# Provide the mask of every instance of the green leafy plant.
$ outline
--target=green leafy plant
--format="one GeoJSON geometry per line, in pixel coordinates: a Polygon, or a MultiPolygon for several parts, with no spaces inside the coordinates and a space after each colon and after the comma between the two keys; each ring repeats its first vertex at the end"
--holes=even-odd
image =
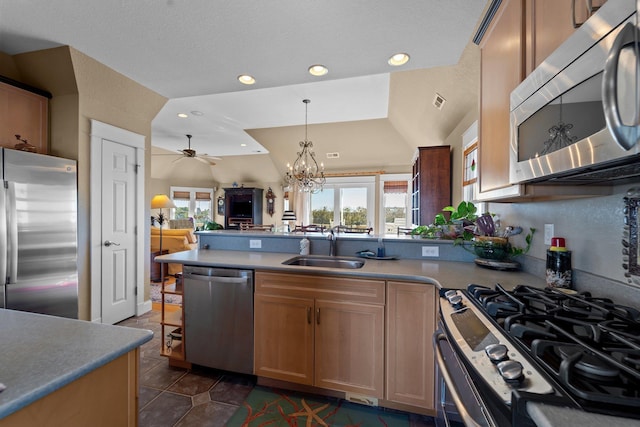
{"type": "Polygon", "coordinates": [[[536,228],[530,228],[530,232],[525,236],[525,241],[527,245],[523,248],[516,247],[511,245],[509,252],[509,255],[511,258],[526,254],[530,249],[533,237],[536,231],[536,228]]]}
{"type": "MultiPolygon", "coordinates": [[[[463,221],[474,222],[478,218],[477,213],[477,209],[475,205],[471,202],[462,201],[457,207],[449,206],[443,208],[442,211],[451,213],[449,223],[452,223],[458,221],[463,221]]],[[[437,214],[435,218],[442,217],[446,221],[443,214],[437,214]]],[[[447,222],[443,223],[446,224],[447,222]]]]}

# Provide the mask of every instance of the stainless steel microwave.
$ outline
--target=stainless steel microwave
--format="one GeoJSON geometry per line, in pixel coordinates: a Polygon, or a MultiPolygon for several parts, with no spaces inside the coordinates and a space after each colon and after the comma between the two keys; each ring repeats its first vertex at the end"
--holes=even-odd
{"type": "Polygon", "coordinates": [[[510,183],[515,184],[521,183],[596,184],[640,180],[640,150],[638,142],[640,135],[640,58],[638,54],[640,43],[637,11],[640,0],[610,0],[524,80],[511,94],[510,183]]]}

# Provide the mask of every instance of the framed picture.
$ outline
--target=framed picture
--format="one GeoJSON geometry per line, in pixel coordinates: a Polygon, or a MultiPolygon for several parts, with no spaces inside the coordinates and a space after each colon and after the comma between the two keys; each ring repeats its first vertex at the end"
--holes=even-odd
{"type": "Polygon", "coordinates": [[[477,157],[478,153],[478,143],[476,142],[466,148],[464,152],[463,159],[463,187],[474,183],[477,181],[478,173],[477,157]]]}

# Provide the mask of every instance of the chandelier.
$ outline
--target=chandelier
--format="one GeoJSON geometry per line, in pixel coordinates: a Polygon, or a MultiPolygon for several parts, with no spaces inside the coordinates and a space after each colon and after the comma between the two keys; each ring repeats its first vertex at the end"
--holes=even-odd
{"type": "Polygon", "coordinates": [[[303,102],[305,105],[305,136],[304,141],[299,142],[302,151],[297,152],[297,157],[293,165],[287,164],[288,169],[285,175],[285,180],[288,185],[297,185],[300,191],[315,193],[322,191],[326,180],[324,173],[324,167],[321,162],[320,167],[316,161],[315,154],[312,149],[313,143],[307,139],[307,114],[309,99],[304,99],[303,102]]]}

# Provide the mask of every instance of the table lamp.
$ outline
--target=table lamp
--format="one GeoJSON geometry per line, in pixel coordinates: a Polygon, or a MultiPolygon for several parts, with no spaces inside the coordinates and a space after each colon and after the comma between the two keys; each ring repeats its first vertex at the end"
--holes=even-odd
{"type": "MultiPolygon", "coordinates": [[[[159,209],[159,214],[155,217],[151,218],[159,223],[159,247],[160,255],[162,255],[162,233],[163,225],[165,221],[165,217],[162,210],[166,208],[167,209],[175,208],[176,207],[172,200],[168,196],[164,194],[157,194],[152,198],[151,205],[151,209],[159,209]]],[[[162,281],[164,284],[164,276],[162,266],[160,270],[161,271],[162,281]]]]}
{"type": "Polygon", "coordinates": [[[289,222],[292,221],[296,221],[296,216],[294,211],[290,210],[285,210],[283,214],[282,221],[287,223],[287,231],[290,232],[291,228],[289,222]]]}

